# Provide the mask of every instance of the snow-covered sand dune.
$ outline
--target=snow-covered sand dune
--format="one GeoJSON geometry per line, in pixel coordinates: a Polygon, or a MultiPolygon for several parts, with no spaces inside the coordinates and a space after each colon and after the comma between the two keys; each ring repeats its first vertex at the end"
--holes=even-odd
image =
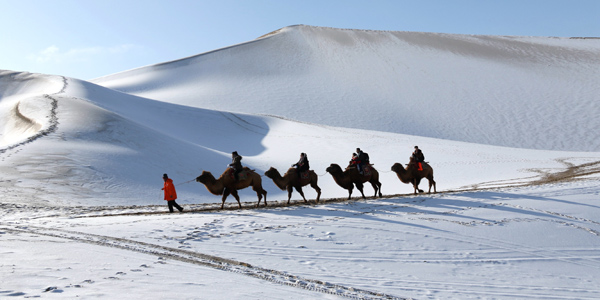
{"type": "MultiPolygon", "coordinates": [[[[67,77],[0,70],[0,256],[0,298],[51,298],[326,299],[345,297],[360,299],[597,299],[600,295],[598,176],[600,169],[598,103],[599,41],[561,38],[469,36],[423,33],[366,31],[292,25],[252,41],[192,57],[111,75],[89,82],[67,77]],[[344,198],[348,195],[324,170],[331,162],[344,166],[357,146],[368,152],[379,173],[385,198],[356,201],[331,201],[316,205],[221,211],[205,210],[221,200],[192,180],[205,169],[218,176],[230,162],[231,150],[244,155],[243,163],[261,174],[271,166],[283,172],[305,151],[318,176],[323,198],[344,198]],[[413,188],[400,182],[390,168],[394,162],[406,163],[414,145],[419,145],[435,170],[438,195],[411,195],[413,188]],[[168,214],[161,192],[163,172],[176,180],[179,200],[189,214],[168,214]]],[[[262,176],[269,203],[286,201],[288,195],[262,176]]],[[[256,202],[256,195],[249,188],[240,194],[244,202],[256,202]]],[[[305,187],[307,198],[314,199],[315,191],[305,187]]],[[[372,195],[371,186],[365,186],[365,194],[372,195]]]]}
{"type": "Polygon", "coordinates": [[[256,114],[270,114],[313,123],[390,132],[510,147],[554,150],[591,151],[600,150],[600,121],[600,92],[597,85],[600,80],[600,39],[577,39],[546,37],[480,36],[450,34],[348,30],[298,25],[284,28],[253,41],[179,60],[145,67],[96,79],[94,82],[117,90],[162,101],[204,108],[256,114]]]}
{"type": "MultiPolygon", "coordinates": [[[[179,184],[192,180],[204,170],[210,171],[217,177],[226,169],[232,151],[238,151],[245,157],[243,163],[257,170],[261,175],[271,166],[285,172],[298,158],[300,152],[308,153],[312,167],[319,176],[319,183],[326,198],[347,196],[347,191],[337,186],[325,169],[332,163],[345,166],[357,146],[370,153],[372,162],[379,171],[383,194],[409,193],[413,189],[400,182],[390,168],[396,162],[406,163],[414,145],[421,146],[434,167],[439,190],[446,190],[477,186],[537,180],[542,170],[567,168],[562,159],[575,164],[594,160],[597,154],[582,152],[554,152],[496,147],[389,133],[304,123],[274,117],[209,110],[156,101],[122,93],[72,78],[4,72],[1,77],[8,90],[18,90],[22,93],[5,97],[2,102],[7,117],[3,135],[15,141],[13,146],[5,145],[6,157],[14,156],[3,165],[6,191],[17,185],[21,193],[8,193],[4,201],[38,203],[93,205],[99,203],[115,205],[130,204],[161,204],[160,191],[162,173],[167,173],[179,184]],[[32,121],[27,130],[17,130],[10,124],[23,122],[24,115],[32,121]],[[57,125],[52,135],[39,135],[51,127],[53,117],[57,125]],[[34,137],[35,144],[22,146],[34,137]],[[19,108],[22,116],[10,113],[19,108]],[[31,107],[36,110],[30,114],[26,107],[31,107]]],[[[216,202],[221,197],[210,194],[200,183],[192,182],[178,187],[181,203],[216,202]]],[[[285,193],[277,188],[270,179],[264,177],[263,184],[271,200],[282,200],[285,193]]],[[[242,201],[256,201],[256,195],[249,189],[242,191],[242,201]]],[[[310,188],[306,194],[313,199],[316,195],[310,188]]],[[[366,195],[372,195],[371,186],[365,187],[366,195]]]]}

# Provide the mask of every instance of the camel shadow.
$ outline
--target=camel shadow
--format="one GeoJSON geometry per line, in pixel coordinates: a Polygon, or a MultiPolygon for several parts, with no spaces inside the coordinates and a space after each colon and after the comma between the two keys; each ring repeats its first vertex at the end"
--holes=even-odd
{"type": "Polygon", "coordinates": [[[521,215],[531,218],[549,218],[564,221],[571,220],[571,218],[559,212],[554,212],[543,209],[535,208],[539,205],[531,205],[527,207],[523,204],[510,204],[510,202],[516,200],[556,202],[568,205],[584,206],[593,209],[598,209],[600,206],[546,197],[490,191],[478,191],[474,192],[468,192],[458,193],[442,197],[438,195],[417,196],[406,198],[383,199],[389,205],[405,205],[403,211],[408,214],[437,216],[450,217],[466,220],[464,223],[473,222],[491,224],[499,222],[497,220],[481,218],[466,214],[464,213],[470,210],[481,209],[493,210],[517,216],[521,215]]]}
{"type": "MultiPolygon", "coordinates": [[[[477,191],[479,192],[460,193],[461,196],[477,199],[482,199],[498,201],[527,200],[548,202],[554,202],[567,205],[582,206],[591,209],[600,209],[600,206],[584,203],[565,200],[561,199],[538,196],[488,191],[477,191]]],[[[527,208],[521,206],[519,207],[512,206],[509,204],[505,204],[503,205],[495,205],[494,208],[499,210],[526,214],[538,217],[547,217],[552,216],[561,219],[567,219],[569,218],[562,217],[560,213],[554,213],[550,212],[545,209],[527,208]]]]}
{"type": "MultiPolygon", "coordinates": [[[[473,208],[481,207],[483,203],[475,201],[470,201],[458,199],[444,199],[441,202],[438,196],[433,194],[425,196],[413,196],[406,198],[399,198],[383,199],[380,201],[384,207],[393,208],[393,211],[399,212],[407,216],[411,216],[426,220],[438,220],[445,219],[450,220],[450,217],[455,218],[454,222],[464,224],[476,222],[479,223],[493,223],[495,220],[460,214],[459,212],[473,208]]],[[[390,215],[397,214],[389,212],[390,215]]]]}
{"type": "Polygon", "coordinates": [[[449,232],[442,229],[414,223],[399,221],[396,214],[389,212],[383,212],[379,211],[377,214],[373,214],[372,211],[373,203],[368,203],[360,200],[340,203],[327,204],[328,208],[326,210],[317,208],[319,207],[306,206],[301,209],[296,208],[277,211],[278,216],[283,214],[291,216],[300,217],[307,220],[312,219],[317,221],[321,220],[325,217],[329,219],[333,219],[358,218],[367,221],[379,222],[394,226],[403,226],[416,228],[426,230],[430,230],[440,232],[449,232]],[[376,215],[387,216],[385,217],[380,217],[376,215]]]}

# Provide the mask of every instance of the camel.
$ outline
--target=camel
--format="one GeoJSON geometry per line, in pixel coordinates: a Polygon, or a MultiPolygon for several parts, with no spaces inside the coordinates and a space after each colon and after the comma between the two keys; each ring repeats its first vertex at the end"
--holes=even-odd
{"type": "Polygon", "coordinates": [[[283,190],[287,189],[288,193],[288,203],[289,205],[293,189],[295,188],[302,197],[305,203],[309,203],[306,199],[302,190],[302,187],[310,184],[312,188],[316,190],[317,194],[316,203],[318,203],[321,194],[321,190],[317,184],[318,179],[318,175],[311,170],[309,172],[309,178],[303,179],[299,177],[295,168],[290,168],[282,177],[277,169],[272,167],[267,171],[265,173],[266,176],[272,179],[276,186],[283,190]]]}
{"type": "Polygon", "coordinates": [[[196,181],[204,184],[208,191],[215,195],[223,195],[221,209],[223,209],[225,201],[229,194],[233,195],[237,201],[240,209],[242,208],[237,190],[241,190],[251,185],[253,190],[257,193],[258,199],[257,207],[259,207],[261,199],[264,195],[264,205],[267,206],[267,192],[262,187],[262,180],[260,175],[246,167],[243,170],[239,175],[240,179],[237,181],[233,178],[232,173],[233,169],[228,168],[217,180],[209,171],[203,171],[201,175],[196,178],[196,181]]]}
{"type": "Polygon", "coordinates": [[[354,184],[361,193],[364,200],[366,198],[363,192],[363,183],[369,181],[373,187],[375,192],[374,197],[377,197],[379,191],[379,197],[382,197],[381,188],[381,184],[378,179],[379,175],[376,169],[370,166],[371,170],[371,175],[361,175],[355,167],[347,168],[344,172],[338,164],[332,164],[325,170],[331,174],[335,182],[341,187],[349,191],[349,195],[348,199],[351,199],[351,195],[353,190],[354,184]]]}
{"type": "Polygon", "coordinates": [[[412,157],[410,162],[405,169],[401,163],[395,163],[391,168],[397,175],[401,182],[408,184],[410,183],[413,185],[415,194],[425,192],[417,188],[422,178],[427,178],[429,182],[429,189],[428,193],[431,193],[431,188],[433,185],[434,193],[437,193],[436,188],[436,183],[433,177],[433,168],[425,162],[422,162],[423,171],[419,171],[416,166],[416,164],[412,163],[412,157]]]}

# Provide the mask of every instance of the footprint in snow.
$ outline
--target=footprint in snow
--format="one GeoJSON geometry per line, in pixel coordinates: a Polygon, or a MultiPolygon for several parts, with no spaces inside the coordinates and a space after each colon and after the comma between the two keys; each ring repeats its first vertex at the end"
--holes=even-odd
{"type": "Polygon", "coordinates": [[[59,289],[55,286],[49,286],[51,287],[47,287],[44,291],[44,292],[61,293],[64,291],[60,289],[59,289]]]}

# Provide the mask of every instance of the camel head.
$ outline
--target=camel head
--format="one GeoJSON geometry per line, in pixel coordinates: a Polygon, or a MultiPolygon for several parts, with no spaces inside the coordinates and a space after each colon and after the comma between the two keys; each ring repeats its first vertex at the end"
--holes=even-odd
{"type": "Polygon", "coordinates": [[[272,167],[270,167],[270,169],[265,172],[265,176],[266,176],[272,179],[276,177],[280,177],[278,170],[272,167]],[[279,176],[277,176],[278,174],[279,176]]]}
{"type": "Polygon", "coordinates": [[[203,171],[201,175],[196,178],[196,182],[205,183],[211,178],[214,180],[214,176],[209,172],[207,171],[203,171]]]}
{"type": "Polygon", "coordinates": [[[391,170],[397,173],[404,171],[405,171],[404,167],[403,166],[401,163],[395,163],[391,168],[391,170]]]}
{"type": "Polygon", "coordinates": [[[343,173],[343,172],[340,166],[336,164],[332,164],[325,170],[328,172],[333,175],[334,174],[338,174],[343,173]]]}

